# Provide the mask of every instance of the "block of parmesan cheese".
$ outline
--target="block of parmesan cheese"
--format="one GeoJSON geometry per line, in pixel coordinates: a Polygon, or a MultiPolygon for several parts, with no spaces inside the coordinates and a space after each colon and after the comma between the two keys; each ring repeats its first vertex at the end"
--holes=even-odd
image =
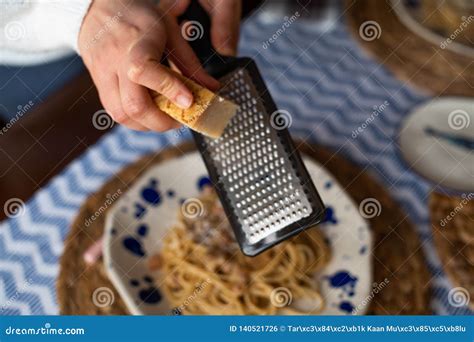
{"type": "Polygon", "coordinates": [[[187,109],[182,109],[164,96],[160,94],[155,93],[154,100],[160,110],[161,110],[179,122],[195,131],[199,132],[205,135],[213,138],[217,138],[221,136],[225,128],[238,109],[237,105],[230,101],[225,99],[182,75],[176,74],[191,91],[193,95],[193,104],[187,109]]]}

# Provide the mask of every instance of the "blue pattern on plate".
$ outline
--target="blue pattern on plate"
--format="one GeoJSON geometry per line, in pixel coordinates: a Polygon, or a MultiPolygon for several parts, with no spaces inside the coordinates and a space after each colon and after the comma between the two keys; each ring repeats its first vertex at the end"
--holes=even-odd
{"type": "Polygon", "coordinates": [[[352,275],[349,271],[344,270],[336,273],[327,279],[329,282],[331,287],[341,289],[343,293],[350,297],[354,296],[354,289],[357,283],[358,278],[352,275]]]}
{"type": "Polygon", "coordinates": [[[141,306],[141,303],[150,304],[156,304],[160,302],[162,298],[161,292],[154,286],[154,282],[153,278],[149,276],[145,276],[143,279],[143,285],[138,279],[133,279],[129,282],[132,286],[138,288],[137,295],[141,302],[137,303],[141,306]]]}
{"type": "Polygon", "coordinates": [[[151,179],[148,186],[142,189],[142,193],[141,194],[144,201],[154,206],[160,205],[161,201],[161,193],[158,188],[158,181],[155,179],[151,179]]]}
{"type": "Polygon", "coordinates": [[[126,249],[134,255],[138,257],[142,257],[146,256],[146,253],[142,243],[142,239],[146,237],[148,231],[148,227],[144,224],[142,224],[138,226],[136,236],[130,235],[125,236],[123,240],[123,245],[125,249],[126,249]]]}
{"type": "MultiPolygon", "coordinates": [[[[451,284],[445,275],[433,245],[427,205],[430,184],[409,169],[399,155],[394,140],[402,120],[411,109],[430,97],[399,81],[386,69],[366,54],[353,39],[345,24],[336,27],[334,31],[324,34],[315,30],[303,20],[298,20],[266,50],[260,46],[282,23],[269,24],[256,16],[246,21],[242,31],[241,54],[254,57],[279,108],[288,110],[292,115],[293,123],[291,130],[293,135],[333,148],[354,162],[364,165],[387,187],[409,215],[410,220],[416,225],[428,263],[434,287],[432,305],[437,314],[473,314],[469,309],[450,306],[447,299],[451,284]],[[357,138],[352,138],[352,133],[370,114],[374,105],[379,105],[387,100],[390,105],[357,138]]],[[[23,216],[0,223],[0,314],[58,314],[55,285],[58,270],[58,262],[69,227],[83,201],[119,170],[147,154],[190,138],[189,134],[182,130],[165,134],[134,132],[118,126],[33,196],[27,204],[23,216]]],[[[146,212],[146,205],[140,202],[135,209],[138,217],[146,212]]]]}
{"type": "Polygon", "coordinates": [[[344,312],[348,314],[354,313],[353,312],[355,308],[353,304],[349,301],[341,301],[340,306],[339,304],[339,309],[344,312]]]}
{"type": "Polygon", "coordinates": [[[338,222],[338,221],[335,215],[335,211],[333,207],[331,206],[326,206],[325,215],[323,222],[333,224],[337,224],[338,222]]]}

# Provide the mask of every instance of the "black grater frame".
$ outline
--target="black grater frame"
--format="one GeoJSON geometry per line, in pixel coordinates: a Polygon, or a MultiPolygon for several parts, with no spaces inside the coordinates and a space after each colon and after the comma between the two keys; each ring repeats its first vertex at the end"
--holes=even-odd
{"type": "MultiPolygon", "coordinates": [[[[231,202],[223,185],[220,181],[219,174],[215,165],[207,150],[207,144],[204,137],[200,134],[193,131],[193,137],[202,156],[205,164],[225,212],[230,222],[238,242],[244,254],[250,256],[254,256],[290,237],[321,222],[324,217],[324,205],[297,150],[287,128],[275,131],[287,153],[290,160],[300,179],[305,179],[310,180],[304,186],[306,195],[311,205],[312,213],[308,216],[297,221],[253,244],[248,244],[244,232],[232,206],[229,205],[231,202]]],[[[245,69],[251,76],[253,83],[266,110],[265,114],[270,121],[270,114],[278,110],[262,78],[254,61],[249,58],[232,58],[232,61],[227,60],[226,67],[213,73],[216,78],[220,78],[228,73],[238,69],[245,69]]]]}
{"type": "MultiPolygon", "coordinates": [[[[302,185],[312,210],[311,214],[267,236],[261,240],[253,244],[248,243],[243,229],[235,212],[224,186],[220,180],[219,173],[208,151],[205,137],[199,133],[192,131],[197,147],[200,152],[212,182],[233,230],[236,238],[243,253],[249,256],[254,256],[275,245],[321,222],[325,215],[325,207],[298,152],[287,128],[275,130],[300,181],[304,179],[309,180],[302,185]]],[[[207,71],[214,77],[218,79],[239,69],[245,70],[251,78],[254,86],[265,109],[264,115],[271,121],[270,114],[277,111],[276,105],[267,88],[255,62],[249,57],[228,57],[217,54],[210,45],[209,41],[201,40],[190,42],[207,71]]],[[[209,28],[209,20],[196,0],[192,2],[184,17],[188,20],[198,21],[204,28],[204,34],[209,28]]]]}

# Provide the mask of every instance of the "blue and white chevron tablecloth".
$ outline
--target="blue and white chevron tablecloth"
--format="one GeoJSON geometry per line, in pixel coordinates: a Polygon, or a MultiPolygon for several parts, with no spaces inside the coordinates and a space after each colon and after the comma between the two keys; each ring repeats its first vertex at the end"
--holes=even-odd
{"type": "MultiPolygon", "coordinates": [[[[408,169],[397,150],[397,133],[402,120],[414,106],[430,97],[396,79],[390,72],[366,54],[351,35],[344,20],[326,34],[302,19],[297,20],[280,35],[274,35],[282,26],[282,22],[269,22],[260,16],[253,16],[243,25],[240,54],[254,57],[279,108],[287,110],[292,116],[291,133],[296,137],[332,148],[354,162],[364,166],[376,178],[388,188],[416,225],[432,275],[433,294],[432,307],[437,314],[470,314],[468,309],[450,306],[447,297],[452,286],[444,273],[433,245],[427,202],[431,184],[408,169]],[[368,124],[363,124],[378,106],[385,104],[384,111],[368,124]],[[363,127],[363,133],[354,134],[358,127],[363,127]],[[276,37],[271,44],[265,44],[271,36],[276,37]]],[[[128,164],[151,152],[155,152],[189,137],[170,132],[163,134],[135,132],[118,126],[53,179],[27,202],[22,215],[0,223],[0,314],[58,314],[58,306],[56,301],[55,282],[59,269],[58,262],[70,224],[87,195],[96,191],[113,175],[128,164]]]]}

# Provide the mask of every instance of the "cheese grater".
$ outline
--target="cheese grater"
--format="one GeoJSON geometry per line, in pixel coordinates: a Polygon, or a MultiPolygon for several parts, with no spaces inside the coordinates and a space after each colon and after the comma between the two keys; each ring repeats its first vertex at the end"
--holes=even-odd
{"type": "Polygon", "coordinates": [[[222,87],[219,94],[239,105],[239,109],[219,139],[212,139],[193,131],[194,138],[241,249],[247,256],[253,256],[307,228],[314,226],[323,219],[325,208],[315,187],[288,132],[287,126],[291,119],[288,112],[278,110],[266,87],[254,61],[248,57],[237,58],[218,55],[212,48],[208,37],[209,19],[197,1],[193,1],[184,15],[185,20],[199,23],[203,29],[203,37],[190,43],[208,72],[220,80],[222,87]]]}

